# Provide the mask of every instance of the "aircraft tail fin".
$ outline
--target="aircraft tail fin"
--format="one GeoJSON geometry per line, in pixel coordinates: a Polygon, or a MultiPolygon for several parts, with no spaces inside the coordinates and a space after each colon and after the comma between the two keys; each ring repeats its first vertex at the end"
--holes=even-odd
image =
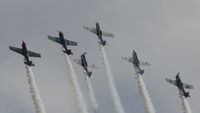
{"type": "Polygon", "coordinates": [[[141,70],[139,72],[142,76],[144,72],[144,70],[141,70]]]}
{"type": "Polygon", "coordinates": [[[32,61],[26,62],[28,61],[26,61],[23,63],[30,66],[35,66],[35,63],[34,65],[32,61]]]}
{"type": "Polygon", "coordinates": [[[69,55],[73,55],[73,54],[70,49],[68,50],[64,50],[63,52],[69,55]]]}
{"type": "Polygon", "coordinates": [[[184,95],[186,97],[190,97],[189,92],[185,92],[184,95]]]}
{"type": "Polygon", "coordinates": [[[98,42],[104,46],[106,45],[106,41],[104,40],[98,42]]]}
{"type": "Polygon", "coordinates": [[[106,41],[104,39],[102,42],[103,47],[104,46],[106,45],[106,41]]]}
{"type": "Polygon", "coordinates": [[[88,72],[88,76],[91,77],[92,73],[93,72],[88,72]]]}
{"type": "Polygon", "coordinates": [[[144,70],[141,70],[139,72],[142,76],[144,72],[144,70]]]}
{"type": "Polygon", "coordinates": [[[93,72],[87,71],[89,72],[85,72],[83,73],[89,77],[91,77],[92,73],[93,72]]]}

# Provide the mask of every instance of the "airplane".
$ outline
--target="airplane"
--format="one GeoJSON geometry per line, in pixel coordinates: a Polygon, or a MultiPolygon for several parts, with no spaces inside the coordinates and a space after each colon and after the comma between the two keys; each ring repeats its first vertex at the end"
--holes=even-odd
{"type": "Polygon", "coordinates": [[[63,32],[59,31],[58,30],[59,34],[59,37],[48,36],[48,40],[49,39],[62,45],[64,49],[63,52],[69,55],[73,55],[72,51],[66,47],[68,46],[66,45],[71,46],[77,46],[77,42],[72,41],[64,39],[64,35],[63,32]]]}
{"type": "Polygon", "coordinates": [[[186,97],[191,97],[189,94],[189,92],[186,92],[184,88],[190,89],[194,89],[192,85],[187,84],[183,83],[182,82],[179,76],[179,72],[178,72],[175,78],[176,78],[176,80],[172,80],[167,78],[165,80],[170,83],[178,87],[178,89],[180,93],[180,95],[182,95],[186,97]]]}
{"type": "Polygon", "coordinates": [[[87,65],[89,64],[87,63],[85,55],[87,52],[86,52],[81,55],[81,59],[74,59],[73,61],[82,66],[85,71],[85,73],[83,74],[85,74],[89,77],[91,77],[92,73],[92,72],[88,70],[88,67],[94,68],[98,68],[96,65],[92,64],[87,65]]]}
{"type": "Polygon", "coordinates": [[[114,37],[114,35],[113,34],[101,31],[100,26],[100,25],[97,21],[96,24],[96,28],[90,27],[83,26],[85,27],[83,28],[97,35],[100,41],[100,45],[101,43],[104,47],[106,45],[106,41],[104,40],[103,40],[102,36],[107,37],[114,37]]]}
{"type": "Polygon", "coordinates": [[[37,53],[27,50],[26,44],[23,40],[22,42],[22,48],[20,48],[9,46],[9,49],[20,54],[24,56],[24,64],[31,66],[35,66],[32,61],[29,60],[29,57],[40,57],[42,56],[38,53],[37,53]]]}
{"type": "Polygon", "coordinates": [[[136,74],[138,74],[138,73],[142,75],[143,75],[144,72],[145,71],[140,68],[140,65],[145,65],[150,66],[150,63],[142,61],[139,61],[138,56],[137,58],[137,54],[135,50],[133,50],[132,57],[123,57],[121,58],[131,63],[133,63],[133,64],[135,68],[136,74]]]}

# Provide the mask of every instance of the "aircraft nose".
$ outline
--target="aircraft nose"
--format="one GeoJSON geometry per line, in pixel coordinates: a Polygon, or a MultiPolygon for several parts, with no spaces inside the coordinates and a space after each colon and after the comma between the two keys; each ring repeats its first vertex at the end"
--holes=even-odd
{"type": "Polygon", "coordinates": [[[62,31],[58,31],[59,34],[63,34],[62,31]]]}

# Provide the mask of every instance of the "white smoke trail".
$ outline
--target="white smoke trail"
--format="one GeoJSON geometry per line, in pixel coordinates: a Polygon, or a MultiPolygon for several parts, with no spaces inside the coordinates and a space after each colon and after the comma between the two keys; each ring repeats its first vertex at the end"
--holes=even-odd
{"type": "Polygon", "coordinates": [[[144,82],[143,77],[142,76],[138,74],[137,76],[138,78],[137,77],[138,81],[138,86],[140,93],[143,98],[144,103],[146,112],[149,113],[155,113],[155,110],[152,103],[149,95],[145,85],[144,82]]]}
{"type": "Polygon", "coordinates": [[[70,78],[73,90],[74,90],[75,94],[75,98],[77,102],[76,102],[79,108],[81,113],[88,113],[88,111],[82,95],[79,84],[77,80],[77,78],[75,72],[73,68],[73,66],[71,62],[70,57],[66,54],[65,53],[66,58],[65,56],[66,60],[66,63],[69,69],[70,73],[70,78]]]}
{"type": "Polygon", "coordinates": [[[190,108],[189,104],[187,100],[184,96],[180,95],[181,100],[182,104],[183,109],[182,107],[183,111],[183,113],[192,113],[191,109],[190,108]]]}
{"type": "Polygon", "coordinates": [[[111,91],[111,95],[112,95],[115,107],[117,113],[125,113],[124,110],[124,109],[121,103],[120,97],[116,88],[115,82],[113,76],[112,72],[111,71],[109,63],[107,57],[104,47],[104,46],[101,45],[101,49],[103,56],[103,61],[106,72],[106,74],[108,79],[109,85],[109,87],[111,91]]]}
{"type": "Polygon", "coordinates": [[[37,113],[46,113],[43,103],[40,96],[39,91],[36,84],[32,69],[27,65],[26,64],[27,74],[28,82],[30,86],[30,93],[31,91],[33,101],[35,106],[36,112],[37,113]]]}
{"type": "Polygon", "coordinates": [[[98,107],[98,106],[94,93],[94,91],[91,84],[90,79],[87,75],[86,78],[87,85],[89,92],[89,96],[90,102],[94,110],[94,113],[97,113],[98,107]]]}

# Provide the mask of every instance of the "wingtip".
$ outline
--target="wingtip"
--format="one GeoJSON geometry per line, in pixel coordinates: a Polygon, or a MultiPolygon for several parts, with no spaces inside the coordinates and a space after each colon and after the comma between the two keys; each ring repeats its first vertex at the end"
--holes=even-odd
{"type": "Polygon", "coordinates": [[[127,57],[121,56],[122,59],[127,59],[127,57]]]}
{"type": "Polygon", "coordinates": [[[77,59],[73,59],[74,62],[77,62],[77,59]]]}
{"type": "Polygon", "coordinates": [[[53,37],[49,35],[46,37],[50,38],[53,37]]]}
{"type": "Polygon", "coordinates": [[[84,26],[84,29],[88,29],[87,28],[84,24],[83,28],[84,26]]]}
{"type": "Polygon", "coordinates": [[[9,50],[11,50],[12,46],[9,46],[9,50]]]}
{"type": "Polygon", "coordinates": [[[114,34],[110,34],[110,36],[114,38],[116,36],[114,34]]]}
{"type": "Polygon", "coordinates": [[[95,22],[94,20],[95,24],[99,23],[96,19],[95,22]]]}
{"type": "Polygon", "coordinates": [[[41,58],[41,54],[39,54],[39,58],[41,58]]]}

